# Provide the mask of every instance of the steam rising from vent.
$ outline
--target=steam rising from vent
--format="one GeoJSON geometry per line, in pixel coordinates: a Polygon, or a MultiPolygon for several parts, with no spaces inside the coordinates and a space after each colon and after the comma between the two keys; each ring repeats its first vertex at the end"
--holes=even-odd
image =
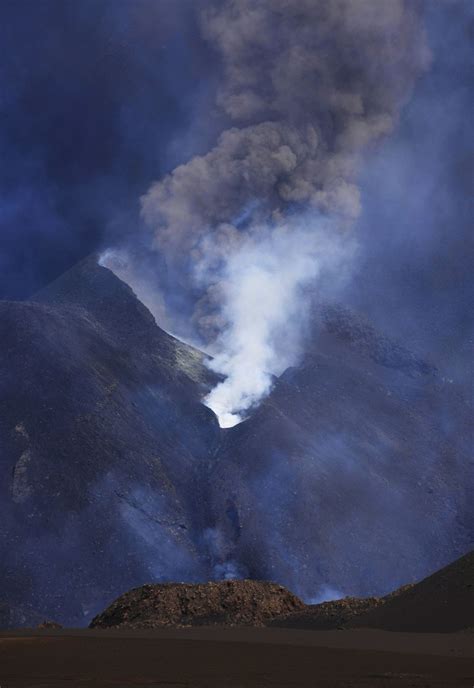
{"type": "Polygon", "coordinates": [[[217,413],[225,426],[236,422],[269,391],[272,377],[296,359],[307,303],[304,290],[310,283],[318,291],[320,278],[332,271],[334,283],[339,283],[341,263],[346,265],[352,249],[346,236],[361,210],[357,175],[364,152],[394,128],[400,108],[410,94],[415,78],[428,65],[429,57],[420,20],[420,4],[415,0],[222,0],[200,3],[202,34],[222,61],[216,99],[223,115],[224,129],[209,152],[191,159],[154,184],[142,198],[142,216],[153,235],[153,248],[164,256],[170,274],[178,275],[176,290],[187,280],[195,299],[193,326],[197,335],[215,348],[214,368],[228,377],[205,400],[217,413]]]}
{"type": "Polygon", "coordinates": [[[277,375],[294,362],[299,346],[310,298],[304,287],[319,278],[320,286],[328,273],[332,278],[332,289],[336,288],[335,281],[342,282],[346,274],[346,263],[351,254],[349,241],[337,241],[338,235],[327,225],[310,217],[307,221],[295,219],[276,228],[262,229],[246,240],[246,244],[226,260],[221,287],[222,313],[228,325],[217,339],[217,354],[210,364],[214,370],[225,374],[226,379],[215,387],[204,402],[217,414],[222,427],[231,427],[242,420],[242,415],[269,392],[273,375],[277,375]]]}

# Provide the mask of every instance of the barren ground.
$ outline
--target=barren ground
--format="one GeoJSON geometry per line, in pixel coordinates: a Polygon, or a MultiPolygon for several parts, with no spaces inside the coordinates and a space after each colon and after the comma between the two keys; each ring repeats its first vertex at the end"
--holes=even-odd
{"type": "Polygon", "coordinates": [[[0,685],[4,688],[193,688],[243,688],[272,687],[351,688],[355,687],[470,688],[474,685],[474,635],[470,632],[453,634],[411,634],[359,629],[346,631],[304,631],[268,628],[194,628],[145,631],[105,630],[16,631],[0,633],[0,685]]]}

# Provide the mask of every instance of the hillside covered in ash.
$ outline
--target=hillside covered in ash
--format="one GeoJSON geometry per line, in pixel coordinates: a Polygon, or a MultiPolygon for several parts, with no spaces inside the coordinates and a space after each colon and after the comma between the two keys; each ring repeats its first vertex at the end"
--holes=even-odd
{"type": "Polygon", "coordinates": [[[0,491],[0,625],[23,625],[43,616],[74,625],[85,624],[123,591],[145,583],[169,581],[195,582],[236,577],[271,580],[286,586],[308,602],[339,595],[382,595],[410,580],[418,579],[472,548],[474,515],[469,497],[474,487],[471,410],[462,388],[343,308],[328,307],[314,311],[313,332],[301,363],[277,378],[270,396],[241,424],[222,431],[213,413],[200,402],[218,379],[206,366],[205,355],[164,332],[126,284],[88,258],[28,302],[0,302],[0,491]]]}

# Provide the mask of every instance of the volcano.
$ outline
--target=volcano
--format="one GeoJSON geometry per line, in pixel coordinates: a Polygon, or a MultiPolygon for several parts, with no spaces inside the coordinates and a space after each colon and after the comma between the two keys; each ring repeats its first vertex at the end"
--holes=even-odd
{"type": "Polygon", "coordinates": [[[409,581],[418,580],[472,548],[474,516],[470,502],[474,481],[472,407],[462,387],[444,379],[437,369],[378,332],[365,320],[342,307],[320,307],[313,315],[314,331],[300,365],[286,370],[277,381],[270,395],[248,420],[224,433],[211,486],[215,517],[223,533],[236,533],[228,557],[250,563],[249,574],[278,580],[306,600],[321,601],[325,597],[384,595],[409,581]]]}
{"type": "Polygon", "coordinates": [[[93,260],[84,261],[29,302],[0,302],[0,327],[2,332],[0,393],[1,415],[0,421],[2,484],[0,527],[2,597],[15,608],[26,603],[42,613],[81,624],[100,602],[139,581],[172,576],[185,579],[206,575],[196,544],[207,520],[202,466],[207,464],[219,441],[219,428],[214,415],[199,401],[214,380],[204,363],[204,355],[174,339],[161,330],[127,286],[93,260]]]}
{"type": "Polygon", "coordinates": [[[170,581],[194,582],[235,578],[270,580],[287,587],[308,602],[317,602],[330,595],[382,595],[408,581],[419,579],[471,549],[474,531],[472,503],[473,480],[471,408],[462,386],[444,379],[436,368],[380,334],[364,319],[338,306],[317,307],[311,315],[313,328],[300,364],[277,378],[270,396],[242,423],[224,431],[202,400],[218,380],[206,365],[207,356],[164,332],[128,286],[90,257],[27,302],[0,302],[0,468],[2,472],[0,510],[0,607],[3,625],[25,625],[39,618],[53,618],[64,624],[83,625],[121,593],[141,584],[170,581]]]}

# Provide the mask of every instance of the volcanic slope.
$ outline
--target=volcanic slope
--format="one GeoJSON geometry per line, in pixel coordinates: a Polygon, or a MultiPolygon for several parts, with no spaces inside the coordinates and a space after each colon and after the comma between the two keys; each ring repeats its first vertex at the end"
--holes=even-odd
{"type": "Polygon", "coordinates": [[[454,562],[417,583],[406,585],[384,597],[356,598],[345,598],[306,607],[269,621],[269,625],[293,629],[324,630],[339,628],[364,627],[392,631],[427,633],[457,632],[463,630],[474,630],[474,550],[454,562]]]}
{"type": "Polygon", "coordinates": [[[3,477],[0,484],[0,595],[12,610],[11,620],[18,618],[16,608],[35,608],[35,613],[78,625],[124,590],[148,580],[207,578],[207,564],[195,548],[206,519],[201,468],[215,449],[220,430],[213,414],[198,401],[214,380],[204,363],[204,355],[163,332],[127,286],[90,258],[69,271],[30,302],[0,302],[0,467],[3,477]]]}
{"type": "Polygon", "coordinates": [[[469,629],[474,630],[474,550],[446,567],[412,586],[391,597],[383,604],[351,619],[349,626],[378,628],[393,631],[426,632],[452,632],[469,629]]]}
{"type": "Polygon", "coordinates": [[[244,422],[225,431],[212,476],[212,501],[219,540],[228,544],[221,563],[237,561],[246,563],[240,575],[278,581],[308,602],[347,596],[380,596],[441,567],[472,548],[474,479],[472,407],[461,386],[443,379],[436,369],[377,332],[367,321],[340,307],[324,307],[313,313],[314,330],[301,364],[287,370],[276,382],[270,395],[244,422]]]}
{"type": "Polygon", "coordinates": [[[276,581],[309,602],[339,595],[380,596],[410,580],[417,580],[472,548],[473,514],[472,412],[459,386],[444,380],[436,369],[376,332],[369,323],[338,307],[318,309],[312,316],[314,330],[301,363],[278,378],[268,399],[239,426],[221,431],[213,413],[199,402],[217,379],[206,367],[204,355],[163,332],[132,291],[111,272],[88,258],[28,302],[0,302],[0,551],[0,602],[5,626],[19,619],[51,618],[70,625],[84,624],[122,592],[148,582],[209,580],[233,577],[276,581]]]}

